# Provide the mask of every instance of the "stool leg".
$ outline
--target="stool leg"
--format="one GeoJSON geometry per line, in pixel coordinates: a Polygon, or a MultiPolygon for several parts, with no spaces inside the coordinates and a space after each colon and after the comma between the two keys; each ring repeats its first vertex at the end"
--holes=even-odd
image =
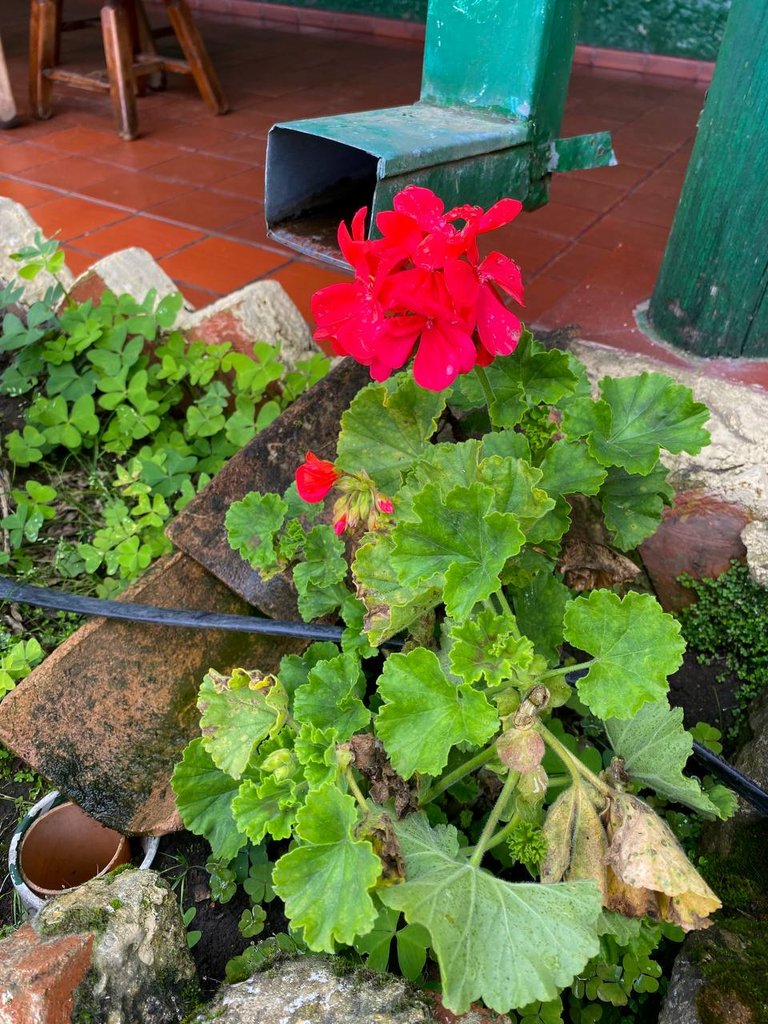
{"type": "Polygon", "coordinates": [[[135,80],[133,72],[133,57],[129,22],[122,0],[109,0],[102,6],[101,17],[103,41],[110,87],[110,94],[118,124],[118,130],[121,137],[127,140],[136,138],[138,131],[138,122],[135,91],[135,80]]]}
{"type": "Polygon", "coordinates": [[[58,49],[57,31],[59,30],[61,17],[61,0],[31,0],[30,25],[30,52],[29,85],[31,112],[35,118],[45,120],[52,116],[52,95],[53,83],[44,75],[44,71],[55,66],[58,49]]]}
{"type": "Polygon", "coordinates": [[[210,109],[217,114],[225,114],[229,108],[228,104],[198,29],[194,21],[186,0],[165,0],[166,9],[173,28],[201,95],[210,109]]]}

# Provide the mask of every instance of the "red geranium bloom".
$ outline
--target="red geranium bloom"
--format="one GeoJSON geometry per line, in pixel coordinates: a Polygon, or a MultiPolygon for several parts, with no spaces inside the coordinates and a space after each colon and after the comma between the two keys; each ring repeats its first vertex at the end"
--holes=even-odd
{"type": "Polygon", "coordinates": [[[326,460],[321,460],[310,451],[305,455],[305,461],[296,471],[295,477],[298,493],[303,500],[310,503],[317,503],[323,500],[327,495],[341,475],[332,463],[326,460]]]}

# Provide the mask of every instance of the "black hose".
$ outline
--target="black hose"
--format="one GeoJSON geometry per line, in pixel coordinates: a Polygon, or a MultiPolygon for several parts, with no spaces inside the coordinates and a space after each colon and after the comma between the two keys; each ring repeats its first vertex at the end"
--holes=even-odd
{"type": "MultiPolygon", "coordinates": [[[[84,615],[176,627],[214,629],[307,639],[340,642],[343,632],[341,626],[301,623],[246,616],[164,608],[136,603],[94,598],[61,592],[54,589],[22,584],[0,577],[0,600],[6,600],[48,609],[73,612],[84,615]]],[[[693,746],[694,757],[708,770],[764,815],[768,815],[768,793],[742,773],[695,740],[693,746]]],[[[381,646],[399,650],[403,645],[402,638],[393,638],[384,642],[381,646]]],[[[568,673],[566,678],[572,683],[586,673],[582,671],[568,673]]]]}

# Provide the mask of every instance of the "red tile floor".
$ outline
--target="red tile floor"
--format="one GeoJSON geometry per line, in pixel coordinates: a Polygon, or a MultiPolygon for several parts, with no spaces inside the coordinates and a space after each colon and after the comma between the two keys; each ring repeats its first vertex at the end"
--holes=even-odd
{"type": "MultiPolygon", "coordinates": [[[[305,259],[266,237],[263,216],[263,178],[266,132],[275,121],[408,103],[418,96],[422,45],[344,33],[276,31],[230,16],[198,16],[198,21],[232,107],[230,114],[214,118],[202,104],[190,79],[171,76],[168,91],[139,98],[140,140],[120,142],[106,96],[56,86],[54,117],[38,123],[26,116],[27,4],[22,2],[0,16],[0,26],[23,121],[19,128],[0,132],[0,193],[25,203],[46,233],[58,232],[75,273],[101,256],[133,244],[148,248],[193,303],[199,306],[250,281],[266,277],[279,279],[308,318],[311,292],[344,275],[305,259]]],[[[652,291],[683,180],[706,87],[683,79],[577,67],[572,77],[563,135],[611,129],[619,166],[554,176],[550,203],[498,233],[495,244],[521,262],[527,284],[527,321],[548,328],[578,323],[583,337],[621,348],[655,353],[670,361],[684,361],[641,335],[632,312],[652,291]]],[[[76,63],[100,64],[100,33],[93,28],[64,36],[64,56],[76,63]]],[[[97,7],[82,1],[67,4],[67,17],[97,7]]],[[[749,379],[750,368],[739,364],[726,372],[749,379]]]]}

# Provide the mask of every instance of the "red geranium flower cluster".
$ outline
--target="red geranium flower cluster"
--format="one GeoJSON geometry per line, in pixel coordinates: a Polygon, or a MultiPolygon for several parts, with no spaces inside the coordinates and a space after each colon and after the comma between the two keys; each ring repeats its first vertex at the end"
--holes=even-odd
{"type": "Polygon", "coordinates": [[[312,309],[317,325],[314,338],[330,340],[337,355],[347,355],[370,368],[373,379],[383,380],[406,363],[415,349],[414,378],[425,389],[441,390],[477,365],[488,365],[496,355],[508,355],[515,349],[521,333],[521,322],[499,297],[498,287],[522,305],[523,287],[519,265],[497,251],[480,260],[477,237],[511,222],[523,208],[519,200],[503,199],[486,211],[468,204],[445,211],[443,201],[428,189],[410,185],[393,198],[393,210],[380,213],[375,221],[382,238],[365,241],[365,207],[353,217],[351,233],[342,222],[337,235],[341,251],[355,271],[355,281],[327,286],[313,295],[312,309]]]}

